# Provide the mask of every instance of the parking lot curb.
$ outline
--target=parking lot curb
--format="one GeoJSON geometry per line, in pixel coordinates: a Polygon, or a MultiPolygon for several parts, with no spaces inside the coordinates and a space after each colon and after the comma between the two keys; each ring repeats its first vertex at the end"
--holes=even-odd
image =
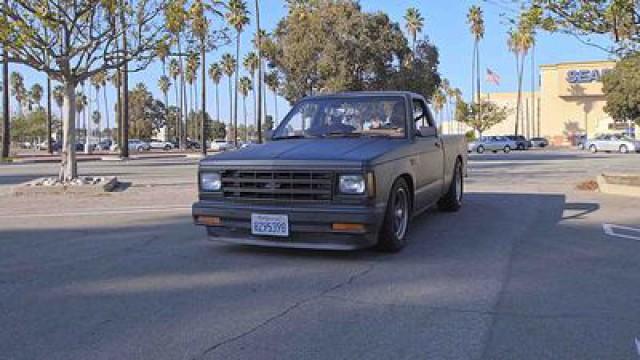
{"type": "Polygon", "coordinates": [[[614,174],[605,174],[598,176],[597,181],[601,192],[609,194],[640,198],[640,174],[622,174],[618,173],[614,174]]]}

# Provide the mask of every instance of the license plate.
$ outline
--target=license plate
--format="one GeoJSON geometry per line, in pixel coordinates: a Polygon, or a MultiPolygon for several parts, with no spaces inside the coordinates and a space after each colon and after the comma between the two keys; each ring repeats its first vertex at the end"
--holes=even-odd
{"type": "Polygon", "coordinates": [[[267,236],[288,237],[289,235],[289,230],[288,215],[274,215],[256,214],[252,214],[251,219],[251,227],[253,235],[267,236]]]}

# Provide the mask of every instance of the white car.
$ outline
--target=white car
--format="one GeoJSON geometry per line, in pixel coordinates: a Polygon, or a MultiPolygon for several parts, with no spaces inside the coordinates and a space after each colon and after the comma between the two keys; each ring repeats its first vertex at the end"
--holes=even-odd
{"type": "Polygon", "coordinates": [[[222,139],[218,139],[211,142],[210,149],[211,150],[216,152],[220,152],[229,150],[233,148],[233,144],[228,142],[222,139]]]}
{"type": "Polygon", "coordinates": [[[171,142],[154,139],[152,139],[149,143],[150,148],[153,149],[159,149],[167,151],[172,150],[174,147],[172,143],[171,142]]]}
{"type": "Polygon", "coordinates": [[[593,153],[601,151],[626,153],[633,152],[640,152],[640,142],[626,135],[600,135],[588,141],[585,147],[593,153]]]}

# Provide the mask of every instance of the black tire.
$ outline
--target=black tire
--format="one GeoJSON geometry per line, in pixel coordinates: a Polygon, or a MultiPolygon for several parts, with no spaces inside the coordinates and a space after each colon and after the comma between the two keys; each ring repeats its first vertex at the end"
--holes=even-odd
{"type": "Polygon", "coordinates": [[[481,145],[479,146],[478,146],[476,150],[478,154],[483,154],[485,150],[483,146],[481,145]]]}
{"type": "Polygon", "coordinates": [[[597,147],[595,146],[597,145],[591,145],[589,148],[589,149],[591,152],[592,153],[597,153],[598,151],[597,147]]]}
{"type": "Polygon", "coordinates": [[[438,208],[442,211],[450,212],[454,212],[458,211],[461,207],[463,202],[464,194],[464,177],[462,169],[462,162],[458,159],[455,165],[453,177],[447,193],[438,201],[438,208]]]}
{"type": "Polygon", "coordinates": [[[511,150],[510,146],[506,145],[503,150],[505,154],[506,153],[510,153],[511,151],[511,150]]]}
{"type": "Polygon", "coordinates": [[[384,220],[383,225],[380,231],[378,242],[378,249],[387,252],[397,252],[406,246],[406,238],[409,227],[411,212],[411,205],[412,201],[407,183],[404,179],[399,178],[394,184],[390,193],[384,220]],[[403,209],[401,215],[396,211],[401,207],[403,209]]]}
{"type": "Polygon", "coordinates": [[[628,147],[624,144],[620,146],[619,151],[621,153],[625,154],[629,153],[628,147]]]}
{"type": "Polygon", "coordinates": [[[171,146],[169,145],[165,145],[164,149],[165,151],[169,151],[171,150],[171,146]]]}

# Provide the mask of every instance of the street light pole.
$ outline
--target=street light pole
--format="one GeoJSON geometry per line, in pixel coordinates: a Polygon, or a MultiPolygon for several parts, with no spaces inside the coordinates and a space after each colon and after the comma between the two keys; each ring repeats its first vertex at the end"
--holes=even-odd
{"type": "MultiPolygon", "coordinates": [[[[10,115],[9,106],[9,79],[8,56],[8,51],[6,46],[3,46],[3,71],[2,69],[3,77],[3,131],[2,150],[0,155],[0,159],[5,159],[9,157],[10,143],[10,123],[9,119],[10,115]]],[[[5,0],[4,3],[5,9],[8,9],[9,5],[8,0],[5,0]]],[[[5,21],[6,19],[6,11],[5,13],[5,21]]]]}

